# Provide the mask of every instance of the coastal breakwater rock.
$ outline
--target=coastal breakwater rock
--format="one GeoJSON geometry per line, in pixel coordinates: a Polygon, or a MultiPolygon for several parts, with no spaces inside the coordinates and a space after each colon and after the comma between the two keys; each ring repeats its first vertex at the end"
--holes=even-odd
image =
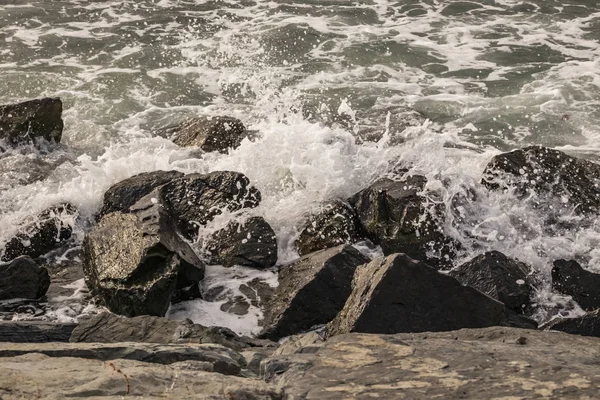
{"type": "Polygon", "coordinates": [[[62,109],[63,109],[62,102],[59,98],[42,98],[15,104],[0,105],[0,140],[5,144],[12,147],[27,143],[34,143],[39,139],[43,139],[49,142],[60,142],[63,130],[62,109]]]}

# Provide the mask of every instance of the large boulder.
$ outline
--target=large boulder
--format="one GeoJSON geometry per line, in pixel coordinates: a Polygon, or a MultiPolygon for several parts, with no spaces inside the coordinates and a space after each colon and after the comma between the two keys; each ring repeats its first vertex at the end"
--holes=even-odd
{"type": "Polygon", "coordinates": [[[548,330],[560,331],[571,334],[586,336],[600,337],[600,309],[589,312],[582,316],[574,318],[555,318],[541,328],[548,330]]]}
{"type": "Polygon", "coordinates": [[[9,261],[15,258],[23,255],[27,255],[33,258],[43,255],[57,247],[72,236],[72,225],[77,215],[77,210],[69,204],[62,204],[57,206],[51,207],[37,215],[26,219],[20,224],[15,235],[5,244],[1,259],[3,261],[9,261]]]}
{"type": "Polygon", "coordinates": [[[102,207],[98,214],[98,219],[107,214],[114,211],[128,212],[128,209],[143,197],[150,193],[156,188],[183,176],[183,173],[175,171],[155,171],[138,174],[115,184],[108,189],[104,194],[102,207]]]}
{"type": "Polygon", "coordinates": [[[600,274],[595,274],[586,270],[577,262],[573,260],[569,261],[565,260],[555,260],[551,273],[552,277],[552,285],[555,290],[563,294],[571,296],[584,310],[591,311],[600,308],[600,274]]]}
{"type": "Polygon", "coordinates": [[[472,287],[489,296],[503,303],[510,309],[517,312],[522,312],[524,307],[528,305],[532,291],[532,287],[527,283],[528,279],[529,268],[526,264],[509,258],[497,251],[492,251],[478,256],[454,270],[450,271],[449,275],[453,277],[463,284],[472,287]]]}
{"type": "Polygon", "coordinates": [[[560,151],[539,146],[532,146],[506,153],[500,154],[494,157],[484,170],[482,183],[491,190],[504,189],[512,189],[519,198],[524,198],[532,194],[537,195],[536,204],[539,208],[548,203],[547,209],[552,209],[559,212],[563,209],[573,209],[577,214],[598,213],[600,209],[600,165],[589,161],[572,157],[560,151]]]}
{"type": "Polygon", "coordinates": [[[167,310],[172,296],[177,287],[178,274],[185,274],[188,278],[194,274],[189,271],[195,271],[200,279],[203,275],[204,266],[187,243],[180,237],[173,218],[166,211],[163,205],[164,201],[157,189],[133,205],[128,214],[116,212],[104,216],[97,226],[85,237],[83,244],[84,270],[87,284],[93,294],[101,298],[108,308],[113,312],[128,316],[145,315],[164,316],[167,310]]]}
{"type": "Polygon", "coordinates": [[[315,326],[325,324],[334,318],[341,309],[351,292],[352,277],[357,266],[366,263],[370,260],[350,245],[342,245],[337,247],[316,252],[308,255],[291,264],[281,267],[279,274],[279,284],[273,297],[265,306],[264,328],[261,337],[277,340],[283,337],[302,332],[315,326]]]}
{"type": "Polygon", "coordinates": [[[0,105],[0,139],[6,144],[10,146],[14,146],[24,143],[35,142],[39,137],[48,141],[60,142],[62,135],[63,128],[62,113],[62,103],[60,99],[56,98],[43,98],[24,102],[16,104],[0,105]]]}
{"type": "Polygon", "coordinates": [[[427,262],[431,265],[438,267],[450,267],[454,253],[454,245],[451,240],[444,236],[442,225],[444,212],[442,203],[432,204],[427,196],[433,196],[433,192],[424,194],[426,178],[418,175],[414,175],[397,182],[384,177],[348,200],[356,211],[363,228],[368,237],[375,243],[381,245],[384,254],[405,253],[415,259],[427,262]]]}
{"type": "Polygon", "coordinates": [[[261,217],[250,217],[241,222],[236,221],[232,221],[224,228],[219,230],[210,236],[205,246],[205,248],[211,264],[218,264],[227,267],[231,267],[235,265],[240,265],[262,269],[274,266],[277,261],[277,242],[275,233],[269,224],[261,217]]]}
{"type": "Polygon", "coordinates": [[[249,134],[242,122],[235,118],[224,116],[218,116],[216,117],[202,117],[192,118],[182,123],[178,128],[174,129],[172,140],[175,144],[184,147],[198,147],[207,152],[217,151],[225,154],[231,148],[235,149],[240,146],[243,139],[249,137],[249,134]]]}
{"type": "Polygon", "coordinates": [[[328,336],[352,332],[389,334],[405,332],[447,331],[464,328],[474,328],[501,325],[517,325],[521,327],[537,328],[535,323],[522,317],[518,319],[501,303],[468,286],[464,286],[457,280],[403,254],[396,254],[379,258],[357,268],[352,285],[352,292],[343,308],[327,328],[328,336]]]}
{"type": "Polygon", "coordinates": [[[198,224],[203,225],[207,223],[224,211],[237,211],[243,208],[257,207],[261,199],[260,191],[251,185],[247,177],[240,173],[228,171],[217,171],[207,174],[191,174],[167,183],[160,188],[160,192],[165,201],[165,205],[170,213],[177,219],[180,230],[186,237],[194,239],[198,229],[198,224]]]}
{"type": "Polygon", "coordinates": [[[0,300],[19,298],[30,299],[38,299],[45,295],[50,285],[50,277],[47,269],[38,265],[29,256],[21,256],[6,264],[0,264],[0,300]]]}
{"type": "Polygon", "coordinates": [[[318,213],[310,216],[305,223],[295,244],[300,257],[316,251],[337,246],[344,244],[352,244],[362,239],[360,223],[356,214],[352,208],[345,202],[339,200],[335,200],[324,205],[323,209],[318,213]]]}

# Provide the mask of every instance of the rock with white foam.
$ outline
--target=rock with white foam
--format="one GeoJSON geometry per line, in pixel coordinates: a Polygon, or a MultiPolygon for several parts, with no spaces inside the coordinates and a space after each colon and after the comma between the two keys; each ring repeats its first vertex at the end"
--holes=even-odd
{"type": "Polygon", "coordinates": [[[552,281],[552,287],[557,291],[566,295],[572,296],[573,300],[577,302],[581,308],[587,311],[592,311],[600,308],[600,274],[596,274],[586,270],[577,261],[571,260],[558,260],[553,263],[553,267],[551,271],[552,281]]]}
{"type": "Polygon", "coordinates": [[[178,127],[172,130],[172,141],[176,144],[183,147],[198,147],[207,152],[211,152],[215,151],[225,153],[230,149],[238,148],[243,140],[249,137],[249,133],[241,121],[235,118],[226,116],[218,116],[214,117],[200,117],[192,118],[184,122],[178,127]]]}
{"type": "Polygon", "coordinates": [[[60,142],[62,135],[63,128],[62,111],[62,101],[58,98],[43,98],[15,104],[0,105],[0,139],[7,145],[12,147],[25,143],[31,143],[43,139],[49,142],[60,142]]]}

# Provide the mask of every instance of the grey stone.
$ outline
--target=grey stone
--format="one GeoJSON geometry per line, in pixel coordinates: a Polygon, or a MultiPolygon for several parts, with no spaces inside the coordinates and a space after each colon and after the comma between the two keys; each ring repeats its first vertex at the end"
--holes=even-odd
{"type": "Polygon", "coordinates": [[[264,329],[260,336],[273,340],[308,330],[317,325],[325,324],[334,318],[342,308],[351,291],[352,277],[357,266],[366,263],[370,260],[350,245],[343,245],[334,248],[312,253],[287,266],[282,267],[279,272],[279,284],[272,299],[265,306],[264,329]]]}
{"type": "Polygon", "coordinates": [[[38,299],[45,295],[50,285],[50,277],[47,269],[40,266],[27,256],[22,256],[13,260],[7,264],[0,264],[0,300],[19,298],[30,299],[38,299]]]}
{"type": "Polygon", "coordinates": [[[532,289],[528,282],[528,274],[530,269],[526,264],[509,258],[497,251],[491,251],[476,257],[454,270],[450,271],[449,275],[453,277],[463,284],[470,286],[491,297],[503,303],[510,309],[517,312],[522,312],[524,307],[528,306],[532,289]]]}
{"type": "Polygon", "coordinates": [[[501,303],[468,286],[464,286],[457,280],[403,254],[396,254],[379,258],[357,268],[352,285],[352,292],[343,308],[327,328],[327,335],[334,335],[352,332],[389,334],[407,332],[447,331],[465,328],[475,328],[499,325],[510,325],[517,324],[521,327],[536,328],[537,324],[524,318],[510,317],[514,312],[510,311],[501,303]]]}
{"type": "Polygon", "coordinates": [[[28,218],[21,222],[14,237],[10,238],[4,246],[3,252],[1,257],[2,261],[9,261],[23,255],[25,255],[35,258],[45,254],[57,247],[72,236],[72,224],[67,220],[76,218],[77,211],[71,204],[62,204],[60,205],[51,207],[37,215],[28,218]]]}
{"type": "Polygon", "coordinates": [[[353,209],[347,204],[339,200],[335,200],[325,204],[322,210],[318,213],[309,217],[295,243],[296,248],[300,256],[302,256],[320,250],[333,247],[344,244],[352,244],[362,239],[360,223],[353,209]]]}
{"type": "Polygon", "coordinates": [[[216,117],[202,117],[192,118],[186,121],[176,128],[172,140],[176,144],[183,147],[198,147],[207,152],[217,151],[225,154],[231,148],[235,149],[240,146],[243,139],[249,137],[249,134],[241,121],[235,118],[224,116],[218,116],[216,117]]]}
{"type": "Polygon", "coordinates": [[[0,342],[34,343],[51,342],[68,342],[72,332],[78,324],[71,323],[59,323],[40,321],[0,321],[0,342]]]}
{"type": "Polygon", "coordinates": [[[557,318],[552,320],[540,328],[548,330],[560,331],[571,334],[586,336],[600,337],[600,309],[588,312],[582,316],[574,318],[557,318]]]}
{"type": "Polygon", "coordinates": [[[0,105],[0,137],[8,146],[15,146],[21,144],[35,142],[39,137],[48,141],[60,142],[63,130],[62,111],[62,101],[58,98],[44,98],[28,101],[16,104],[0,105]]]}
{"type": "Polygon", "coordinates": [[[552,287],[557,291],[563,294],[571,296],[584,310],[591,311],[600,308],[600,274],[595,274],[584,269],[577,261],[556,260],[551,272],[552,278],[552,287]]]}
{"type": "Polygon", "coordinates": [[[239,265],[263,269],[273,267],[277,261],[277,242],[275,233],[269,224],[261,217],[251,217],[242,222],[232,221],[226,227],[214,233],[208,240],[206,244],[207,255],[210,259],[210,264],[218,264],[227,267],[231,267],[235,265],[239,265]]]}

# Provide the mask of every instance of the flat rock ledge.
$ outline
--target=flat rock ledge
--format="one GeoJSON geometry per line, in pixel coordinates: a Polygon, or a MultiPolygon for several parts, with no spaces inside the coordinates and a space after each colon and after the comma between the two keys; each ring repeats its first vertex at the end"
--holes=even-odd
{"type": "Polygon", "coordinates": [[[600,338],[571,335],[560,332],[549,332],[500,327],[466,329],[450,332],[431,332],[388,335],[353,333],[335,336],[323,341],[319,335],[313,332],[288,338],[278,349],[264,354],[258,368],[259,376],[249,372],[248,356],[215,344],[79,343],[0,343],[0,399],[30,398],[59,399],[67,398],[138,399],[144,398],[276,400],[334,399],[597,399],[600,385],[600,338]]]}

